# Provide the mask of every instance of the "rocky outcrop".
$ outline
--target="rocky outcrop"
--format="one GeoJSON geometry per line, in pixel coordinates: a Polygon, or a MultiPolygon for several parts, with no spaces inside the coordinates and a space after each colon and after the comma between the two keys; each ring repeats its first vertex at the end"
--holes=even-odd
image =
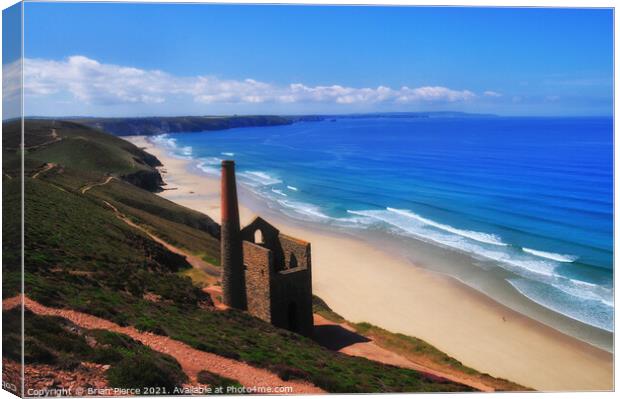
{"type": "Polygon", "coordinates": [[[136,172],[130,174],[122,175],[121,178],[126,181],[136,186],[149,191],[153,192],[157,192],[162,191],[162,187],[164,183],[160,174],[156,169],[151,170],[140,170],[136,172]]]}

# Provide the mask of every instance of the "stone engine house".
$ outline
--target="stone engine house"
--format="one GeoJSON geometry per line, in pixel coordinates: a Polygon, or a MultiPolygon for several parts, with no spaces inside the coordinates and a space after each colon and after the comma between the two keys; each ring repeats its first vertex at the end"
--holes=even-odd
{"type": "Polygon", "coordinates": [[[223,301],[229,306],[248,311],[252,315],[280,327],[308,336],[312,334],[313,326],[311,268],[311,254],[310,243],[281,234],[278,229],[259,217],[242,229],[240,229],[234,165],[234,161],[222,161],[222,204],[221,254],[223,301]]]}

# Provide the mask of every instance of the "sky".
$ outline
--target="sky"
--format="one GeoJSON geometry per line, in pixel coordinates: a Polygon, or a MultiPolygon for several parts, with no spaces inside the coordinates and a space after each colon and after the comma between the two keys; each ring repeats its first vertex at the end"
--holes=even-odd
{"type": "MultiPolygon", "coordinates": [[[[613,111],[613,10],[609,9],[482,8],[345,6],[273,6],[174,4],[84,4],[26,2],[24,10],[24,72],[25,114],[30,115],[65,116],[70,115],[116,116],[240,114],[289,114],[448,110],[506,115],[611,115],[613,111]]],[[[5,76],[12,65],[4,64],[5,76]]]]}

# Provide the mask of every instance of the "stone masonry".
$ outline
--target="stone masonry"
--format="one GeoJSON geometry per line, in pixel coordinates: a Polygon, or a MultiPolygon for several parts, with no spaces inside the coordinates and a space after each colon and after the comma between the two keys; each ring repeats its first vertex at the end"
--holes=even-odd
{"type": "Polygon", "coordinates": [[[310,243],[281,234],[278,229],[259,217],[240,231],[239,226],[238,206],[233,161],[222,161],[222,234],[221,238],[222,256],[222,283],[224,303],[232,307],[248,311],[252,315],[280,327],[308,336],[312,334],[313,328],[311,271],[311,254],[310,243]]]}

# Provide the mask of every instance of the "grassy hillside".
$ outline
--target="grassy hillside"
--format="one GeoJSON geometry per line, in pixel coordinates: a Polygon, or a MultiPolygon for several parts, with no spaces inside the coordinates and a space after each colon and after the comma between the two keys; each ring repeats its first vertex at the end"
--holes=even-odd
{"type": "MultiPolygon", "coordinates": [[[[82,362],[86,362],[109,366],[105,373],[110,386],[121,388],[140,388],[148,386],[163,387],[170,391],[188,381],[187,377],[176,360],[170,356],[154,351],[125,335],[103,330],[89,330],[80,328],[68,320],[60,317],[38,316],[27,310],[24,317],[25,333],[25,363],[32,365],[47,365],[58,371],[68,371],[81,372],[82,362]]],[[[17,308],[3,312],[3,323],[5,330],[3,337],[3,347],[7,348],[5,356],[16,363],[21,362],[22,351],[17,349],[22,338],[19,332],[21,321],[21,310],[17,308]]]]}
{"type": "MultiPolygon", "coordinates": [[[[25,290],[30,298],[48,306],[69,308],[179,340],[197,349],[215,353],[272,370],[285,379],[304,379],[332,392],[466,391],[471,389],[458,384],[430,378],[415,371],[385,365],[361,358],[351,357],[327,350],[310,339],[279,329],[239,311],[216,311],[209,296],[183,274],[191,267],[183,257],[169,251],[143,231],[122,221],[108,203],[147,231],[168,242],[213,261],[219,258],[218,240],[219,226],[206,216],[163,199],[127,181],[137,172],[156,173],[157,160],[127,142],[93,129],[73,123],[40,120],[26,123],[25,232],[25,290]]],[[[3,183],[5,192],[18,194],[4,196],[6,209],[19,209],[18,151],[6,146],[3,183]]],[[[33,335],[32,339],[49,352],[71,359],[89,358],[93,353],[81,353],[80,345],[57,348],[43,345],[47,339],[33,335]]],[[[4,299],[17,294],[20,271],[18,267],[3,267],[4,299]]],[[[13,246],[3,246],[8,258],[18,259],[19,242],[12,242],[13,246]]],[[[133,378],[139,380],[151,372],[134,368],[133,378]]],[[[157,367],[170,363],[149,353],[157,367]]],[[[17,223],[7,225],[14,230],[20,228],[17,223]]],[[[116,349],[113,344],[109,349],[111,357],[116,349]]]]}

